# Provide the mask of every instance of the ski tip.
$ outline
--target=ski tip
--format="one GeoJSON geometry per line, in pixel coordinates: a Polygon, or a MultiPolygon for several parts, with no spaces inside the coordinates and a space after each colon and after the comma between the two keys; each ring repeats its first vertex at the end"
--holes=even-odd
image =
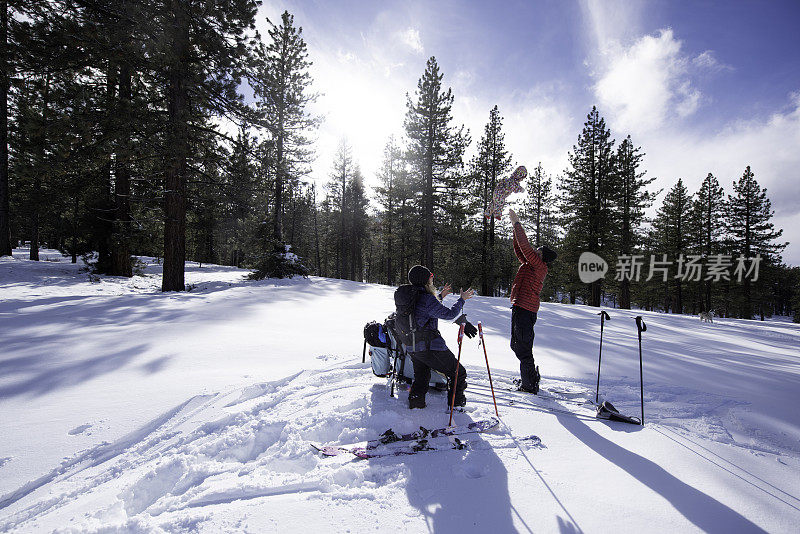
{"type": "Polygon", "coordinates": [[[311,447],[318,452],[323,456],[328,457],[337,456],[343,453],[344,451],[337,447],[317,445],[312,443],[311,447]]]}

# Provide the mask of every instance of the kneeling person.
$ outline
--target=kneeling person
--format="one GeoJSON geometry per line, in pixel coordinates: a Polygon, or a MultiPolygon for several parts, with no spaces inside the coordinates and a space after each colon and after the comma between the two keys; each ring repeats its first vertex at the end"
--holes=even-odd
{"type": "MultiPolygon", "coordinates": [[[[422,265],[416,265],[409,270],[408,279],[412,286],[404,286],[410,292],[418,293],[413,315],[417,327],[416,342],[414,347],[404,345],[413,362],[414,378],[409,395],[409,409],[426,407],[425,399],[431,376],[431,369],[439,372],[446,376],[449,382],[448,401],[452,398],[454,382],[456,386],[454,406],[464,406],[466,402],[464,391],[466,387],[466,371],[449,349],[438,330],[438,319],[452,320],[459,316],[466,300],[473,296],[473,290],[469,289],[460,293],[460,298],[449,308],[443,305],[440,299],[448,294],[449,286],[447,286],[441,296],[437,296],[433,281],[433,274],[422,265]]],[[[466,317],[462,315],[458,322],[466,322],[466,317]]]]}

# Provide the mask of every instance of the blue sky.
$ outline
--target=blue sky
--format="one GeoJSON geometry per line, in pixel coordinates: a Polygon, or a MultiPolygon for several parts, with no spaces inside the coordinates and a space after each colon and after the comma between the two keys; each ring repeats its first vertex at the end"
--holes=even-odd
{"type": "Polygon", "coordinates": [[[762,186],[766,186],[786,241],[794,242],[784,253],[785,262],[800,266],[800,31],[800,2],[552,1],[469,2],[448,0],[435,2],[279,1],[265,0],[259,15],[259,29],[265,34],[265,16],[277,21],[282,10],[290,10],[308,42],[315,90],[322,93],[313,111],[326,119],[317,133],[317,158],[311,178],[323,184],[328,178],[337,144],[346,139],[369,184],[373,184],[389,134],[401,138],[406,92],[413,94],[428,57],[435,56],[455,96],[454,119],[471,130],[474,147],[495,103],[505,119],[506,142],[517,163],[533,167],[540,161],[554,177],[563,171],[589,109],[596,104],[618,142],[628,135],[645,151],[644,167],[659,187],[668,189],[681,177],[693,193],[709,171],[715,174],[727,191],[749,164],[762,186]]]}

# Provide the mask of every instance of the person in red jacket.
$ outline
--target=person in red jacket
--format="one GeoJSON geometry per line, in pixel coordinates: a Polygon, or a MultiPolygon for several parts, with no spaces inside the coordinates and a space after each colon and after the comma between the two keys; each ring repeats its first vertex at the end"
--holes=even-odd
{"type": "Polygon", "coordinates": [[[534,328],[540,304],[540,294],[550,266],[557,256],[556,252],[545,246],[534,249],[530,244],[517,215],[513,210],[509,210],[509,216],[513,226],[513,245],[515,253],[521,264],[516,275],[511,289],[512,323],[511,348],[520,361],[521,390],[537,394],[539,389],[540,374],[533,357],[534,328]]]}

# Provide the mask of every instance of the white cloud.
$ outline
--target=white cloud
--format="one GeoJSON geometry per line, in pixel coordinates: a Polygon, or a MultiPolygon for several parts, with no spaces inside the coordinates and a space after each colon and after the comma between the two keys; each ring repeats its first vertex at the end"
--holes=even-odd
{"type": "Polygon", "coordinates": [[[681,54],[681,42],[675,38],[671,29],[660,30],[659,35],[646,35],[627,48],[617,45],[610,45],[604,54],[605,64],[600,67],[599,79],[594,87],[595,94],[602,109],[611,116],[619,127],[627,131],[647,131],[662,127],[665,122],[676,117],[687,117],[695,112],[702,98],[700,91],[693,87],[688,75],[688,59],[681,54]]]}
{"type": "Polygon", "coordinates": [[[404,31],[398,33],[399,40],[416,53],[419,54],[424,54],[424,48],[420,36],[419,30],[415,28],[409,28],[404,31]]]}
{"type": "Polygon", "coordinates": [[[692,59],[692,64],[700,69],[714,73],[725,71],[732,71],[735,69],[731,66],[720,62],[716,59],[715,52],[711,50],[707,50],[692,59]]]}
{"type": "Polygon", "coordinates": [[[691,115],[697,110],[702,96],[700,92],[692,87],[688,81],[684,81],[677,89],[677,94],[680,95],[675,105],[675,110],[679,117],[687,117],[691,115]]]}
{"type": "MultiPolygon", "coordinates": [[[[728,193],[732,193],[732,182],[740,178],[746,166],[750,165],[759,184],[766,189],[775,213],[774,223],[785,231],[782,240],[793,243],[784,254],[784,260],[793,265],[800,265],[800,150],[800,93],[791,94],[786,109],[766,117],[734,121],[714,133],[701,132],[679,126],[671,126],[633,136],[634,144],[642,146],[646,155],[643,163],[648,175],[658,177],[654,185],[667,190],[673,186],[678,178],[682,178],[692,194],[697,191],[703,178],[710,172],[714,174],[728,193]]],[[[624,132],[611,123],[612,132],[624,132]]]]}
{"type": "MultiPolygon", "coordinates": [[[[719,61],[712,49],[698,53],[685,50],[670,28],[650,35],[641,35],[641,13],[635,10],[626,11],[626,3],[588,1],[584,6],[592,41],[588,46],[594,51],[586,61],[587,71],[596,80],[593,88],[594,96],[614,136],[619,140],[629,133],[646,154],[643,164],[649,175],[657,177],[654,187],[669,190],[680,177],[694,193],[703,178],[711,171],[720,181],[727,193],[732,193],[732,180],[740,178],[746,166],[750,165],[760,185],[766,187],[776,213],[773,222],[785,231],[781,239],[793,243],[784,253],[784,261],[800,266],[800,149],[800,93],[790,95],[787,108],[770,116],[734,120],[716,131],[694,127],[689,120],[702,105],[711,102],[711,95],[703,94],[696,84],[701,78],[733,71],[734,67],[719,61]]],[[[655,204],[660,205],[663,194],[655,204]]]]}
{"type": "Polygon", "coordinates": [[[601,54],[611,45],[622,42],[627,42],[639,35],[642,15],[643,3],[626,0],[586,0],[580,4],[588,25],[589,34],[591,38],[590,48],[595,47],[601,54]]]}

